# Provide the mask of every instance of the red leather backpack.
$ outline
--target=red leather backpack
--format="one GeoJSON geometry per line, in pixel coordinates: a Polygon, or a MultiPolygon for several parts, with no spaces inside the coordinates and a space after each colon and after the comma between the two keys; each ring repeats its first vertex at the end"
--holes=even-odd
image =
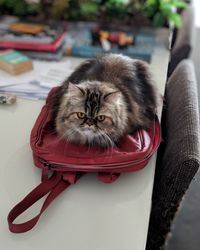
{"type": "Polygon", "coordinates": [[[61,140],[56,133],[52,133],[53,122],[52,115],[52,97],[60,87],[56,87],[51,90],[48,96],[46,103],[42,109],[31,132],[30,142],[33,153],[33,159],[36,166],[42,170],[42,182],[34,189],[20,202],[11,210],[8,216],[8,223],[10,231],[14,233],[21,233],[32,229],[37,222],[44,211],[57,196],[70,185],[75,183],[85,172],[97,172],[98,179],[106,183],[110,183],[116,180],[122,172],[135,171],[144,168],[147,164],[150,158],[156,150],[160,141],[160,126],[156,115],[154,121],[153,121],[150,129],[146,130],[144,129],[136,131],[133,135],[127,135],[122,138],[120,144],[116,147],[112,149],[92,148],[88,149],[88,147],[81,145],[74,145],[69,143],[65,140],[61,140]],[[44,202],[38,215],[26,222],[18,224],[14,223],[14,220],[21,214],[35,203],[46,194],[48,194],[44,202]]]}

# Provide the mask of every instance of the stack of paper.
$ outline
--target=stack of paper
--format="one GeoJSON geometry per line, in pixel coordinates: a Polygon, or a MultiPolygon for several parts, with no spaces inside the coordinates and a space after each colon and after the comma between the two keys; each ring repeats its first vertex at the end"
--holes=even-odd
{"type": "Polygon", "coordinates": [[[52,87],[61,85],[65,79],[69,76],[72,71],[73,70],[69,61],[57,62],[50,62],[34,61],[34,68],[32,71],[22,74],[18,76],[13,76],[3,71],[0,72],[0,92],[4,92],[15,93],[19,96],[30,99],[44,99],[47,97],[48,93],[52,87]]]}

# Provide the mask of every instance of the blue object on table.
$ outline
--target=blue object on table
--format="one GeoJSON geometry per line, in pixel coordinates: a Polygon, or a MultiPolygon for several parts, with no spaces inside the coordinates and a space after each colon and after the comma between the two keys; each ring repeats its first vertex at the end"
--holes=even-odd
{"type": "MultiPolygon", "coordinates": [[[[154,36],[155,35],[151,34],[140,33],[136,35],[136,40],[135,45],[131,45],[126,47],[122,49],[119,49],[117,45],[113,45],[109,53],[112,53],[123,54],[131,57],[135,59],[140,59],[149,62],[151,62],[151,58],[154,50],[155,42],[154,36]]],[[[86,45],[80,44],[82,45],[76,44],[73,47],[72,45],[71,54],[73,56],[90,58],[91,57],[95,57],[100,54],[104,53],[108,53],[104,51],[102,47],[98,46],[86,45]]]]}

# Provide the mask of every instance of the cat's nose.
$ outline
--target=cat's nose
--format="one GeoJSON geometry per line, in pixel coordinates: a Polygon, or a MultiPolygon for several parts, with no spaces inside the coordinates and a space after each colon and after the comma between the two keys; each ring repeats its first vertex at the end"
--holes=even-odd
{"type": "Polygon", "coordinates": [[[86,122],[87,125],[90,126],[94,124],[93,121],[93,119],[89,118],[88,118],[86,122]]]}

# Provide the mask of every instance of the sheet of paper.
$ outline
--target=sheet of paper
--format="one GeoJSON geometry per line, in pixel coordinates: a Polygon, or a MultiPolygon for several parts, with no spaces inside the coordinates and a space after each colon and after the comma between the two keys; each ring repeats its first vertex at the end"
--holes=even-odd
{"type": "Polygon", "coordinates": [[[41,99],[45,99],[48,93],[50,88],[57,86],[62,84],[64,80],[68,77],[73,70],[69,61],[65,60],[66,61],[58,62],[34,61],[34,68],[33,70],[17,76],[10,75],[4,71],[0,70],[0,91],[7,92],[12,92],[22,96],[23,95],[29,97],[29,98],[37,96],[37,98],[41,99]]]}
{"type": "MultiPolygon", "coordinates": [[[[67,60],[61,62],[33,61],[34,66],[33,70],[27,72],[16,76],[10,74],[2,70],[0,70],[0,88],[3,87],[15,84],[26,83],[34,80],[43,81],[47,78],[47,74],[49,74],[49,78],[54,79],[56,80],[55,76],[56,77],[60,79],[65,79],[72,71],[71,65],[69,61],[67,60]]],[[[49,88],[53,85],[49,84],[49,88]]]]}
{"type": "Polygon", "coordinates": [[[48,89],[40,86],[38,83],[33,81],[33,82],[26,83],[15,85],[8,86],[6,87],[2,87],[0,90],[3,91],[19,93],[46,93],[48,89]]]}

